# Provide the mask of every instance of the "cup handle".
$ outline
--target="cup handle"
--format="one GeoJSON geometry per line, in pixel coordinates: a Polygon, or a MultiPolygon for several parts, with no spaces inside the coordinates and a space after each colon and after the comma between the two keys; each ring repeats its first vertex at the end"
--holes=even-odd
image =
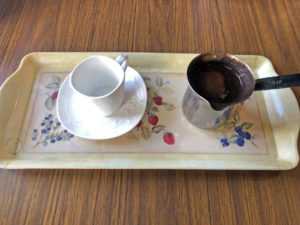
{"type": "Polygon", "coordinates": [[[128,56],[124,54],[123,54],[121,55],[120,55],[115,59],[121,66],[124,71],[126,71],[128,64],[128,56]]]}

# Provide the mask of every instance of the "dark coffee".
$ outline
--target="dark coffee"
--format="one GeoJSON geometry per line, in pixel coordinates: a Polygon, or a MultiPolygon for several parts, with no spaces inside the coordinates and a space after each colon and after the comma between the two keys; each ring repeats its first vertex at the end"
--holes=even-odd
{"type": "Polygon", "coordinates": [[[229,102],[236,98],[240,95],[242,85],[240,77],[236,71],[228,65],[222,62],[218,61],[205,61],[207,62],[198,63],[197,70],[193,71],[189,79],[191,85],[194,90],[200,95],[206,99],[211,102],[217,103],[222,102],[229,102]]]}

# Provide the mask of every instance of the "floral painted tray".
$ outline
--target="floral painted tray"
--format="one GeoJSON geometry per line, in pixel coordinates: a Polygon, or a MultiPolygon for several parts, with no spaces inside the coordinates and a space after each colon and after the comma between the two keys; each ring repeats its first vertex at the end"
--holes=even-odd
{"type": "MultiPolygon", "coordinates": [[[[89,56],[99,54],[115,57],[121,53],[99,52],[101,53],[32,53],[24,57],[19,68],[2,86],[0,90],[0,121],[2,125],[0,129],[0,167],[5,168],[102,168],[169,169],[237,169],[276,170],[291,169],[298,164],[297,140],[299,128],[299,108],[294,95],[290,89],[274,90],[254,93],[247,101],[235,106],[230,118],[222,127],[214,130],[204,130],[194,127],[185,119],[181,110],[181,101],[188,84],[186,80],[185,71],[189,62],[197,55],[193,54],[137,53],[127,53],[130,61],[129,65],[141,73],[147,86],[148,102],[146,112],[140,123],[131,131],[125,135],[111,140],[97,141],[86,140],[75,136],[63,127],[56,117],[56,102],[61,83],[76,64],[89,56]]],[[[259,78],[277,75],[268,59],[261,56],[240,55],[239,57],[247,63],[259,78]]]]}

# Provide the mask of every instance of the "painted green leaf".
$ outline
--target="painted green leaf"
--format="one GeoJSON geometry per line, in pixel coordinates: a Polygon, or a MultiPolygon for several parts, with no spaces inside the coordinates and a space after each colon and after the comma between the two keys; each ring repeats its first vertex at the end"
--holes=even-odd
{"type": "Polygon", "coordinates": [[[146,140],[148,140],[150,136],[150,132],[148,127],[144,127],[144,126],[140,128],[139,131],[140,136],[141,136],[146,140]]]}
{"type": "Polygon", "coordinates": [[[236,123],[237,122],[226,122],[224,125],[225,128],[230,129],[234,127],[236,123]]]}
{"type": "Polygon", "coordinates": [[[161,132],[165,127],[165,125],[157,125],[152,127],[152,132],[157,133],[161,132]]]}
{"type": "Polygon", "coordinates": [[[56,76],[54,76],[53,79],[53,81],[59,84],[61,83],[61,78],[56,76]]]}
{"type": "Polygon", "coordinates": [[[253,125],[253,123],[247,122],[243,123],[241,126],[242,130],[246,130],[250,129],[253,125]]]}
{"type": "Polygon", "coordinates": [[[239,122],[240,118],[239,112],[236,111],[233,116],[233,118],[235,122],[239,122]]]}
{"type": "Polygon", "coordinates": [[[236,143],[238,136],[237,134],[233,134],[229,137],[228,141],[229,139],[229,143],[236,143]]]}
{"type": "Polygon", "coordinates": [[[175,110],[176,108],[173,104],[164,102],[162,105],[164,105],[164,108],[169,111],[175,110]]]}
{"type": "Polygon", "coordinates": [[[45,87],[49,89],[58,89],[59,87],[59,83],[57,82],[52,82],[48,84],[45,86],[45,87]]]}
{"type": "Polygon", "coordinates": [[[50,111],[52,110],[55,105],[56,101],[57,100],[53,100],[50,96],[46,99],[45,104],[46,108],[50,111]]]}
{"type": "Polygon", "coordinates": [[[237,134],[233,134],[229,137],[232,138],[236,138],[234,137],[238,138],[239,136],[237,134]]]}
{"type": "Polygon", "coordinates": [[[232,137],[228,139],[229,143],[236,143],[238,137],[232,137]]]}
{"type": "Polygon", "coordinates": [[[151,108],[151,111],[154,112],[158,112],[160,110],[158,108],[154,106],[154,107],[151,108]]]}
{"type": "Polygon", "coordinates": [[[156,82],[157,86],[161,87],[163,84],[163,79],[161,77],[157,77],[156,80],[156,82]]]}

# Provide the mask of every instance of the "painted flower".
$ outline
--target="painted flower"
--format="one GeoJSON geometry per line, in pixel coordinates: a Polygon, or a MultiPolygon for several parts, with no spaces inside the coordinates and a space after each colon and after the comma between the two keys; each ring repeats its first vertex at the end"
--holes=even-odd
{"type": "Polygon", "coordinates": [[[51,96],[52,101],[53,100],[57,99],[58,93],[56,90],[51,96]]]}
{"type": "Polygon", "coordinates": [[[150,124],[154,126],[155,125],[157,124],[159,119],[158,118],[156,115],[153,115],[149,117],[148,120],[150,124]]]}
{"type": "Polygon", "coordinates": [[[62,140],[61,136],[58,136],[56,139],[56,141],[61,141],[62,140]]]}
{"type": "Polygon", "coordinates": [[[164,142],[170,145],[171,145],[175,144],[175,139],[174,135],[170,132],[166,132],[163,137],[164,142]]]}
{"type": "Polygon", "coordinates": [[[227,138],[224,138],[220,140],[221,143],[223,147],[226,147],[230,145],[230,143],[229,143],[227,138]]]}
{"type": "MultiPolygon", "coordinates": [[[[56,116],[50,113],[44,117],[40,124],[42,129],[33,129],[32,139],[35,143],[34,147],[41,145],[45,147],[49,144],[52,143],[52,144],[64,141],[68,141],[75,136],[61,126],[61,123],[56,116]]],[[[45,102],[44,106],[46,110],[52,111],[56,104],[60,85],[61,83],[61,78],[57,76],[53,76],[51,81],[44,86],[47,90],[45,102]]]]}
{"type": "Polygon", "coordinates": [[[161,110],[168,111],[173,111],[176,107],[172,103],[164,102],[163,100],[162,93],[175,93],[171,88],[165,86],[166,84],[170,84],[170,82],[165,81],[160,77],[158,76],[153,80],[147,77],[143,77],[144,81],[145,81],[148,93],[148,98],[146,110],[146,113],[144,114],[143,121],[140,121],[136,126],[136,130],[130,133],[137,139],[141,137],[145,140],[149,140],[150,136],[154,134],[161,134],[164,142],[167,144],[171,145],[175,143],[175,139],[174,135],[166,130],[166,125],[158,123],[162,121],[160,121],[158,116],[161,110]]]}
{"type": "Polygon", "coordinates": [[[237,132],[238,133],[242,131],[241,127],[240,126],[236,126],[234,129],[236,133],[237,132]]]}
{"type": "Polygon", "coordinates": [[[244,132],[244,133],[243,137],[248,140],[252,139],[251,138],[251,134],[248,132],[244,132]]]}
{"type": "Polygon", "coordinates": [[[41,127],[42,127],[40,131],[37,129],[33,129],[33,134],[31,139],[36,143],[33,147],[35,147],[41,144],[45,147],[49,144],[53,144],[62,141],[67,141],[74,137],[75,136],[61,126],[61,122],[51,114],[47,115],[49,116],[44,117],[44,118],[41,123],[41,127]]]}
{"type": "Polygon", "coordinates": [[[142,120],[135,126],[138,128],[140,128],[142,125],[142,120]]]}
{"type": "Polygon", "coordinates": [[[161,96],[156,96],[158,97],[154,97],[153,100],[156,105],[161,105],[163,102],[163,100],[161,96]]]}
{"type": "Polygon", "coordinates": [[[250,133],[250,130],[253,125],[253,123],[249,122],[241,122],[241,118],[238,111],[234,111],[230,116],[223,126],[227,129],[233,129],[233,133],[230,134],[230,133],[226,135],[226,137],[221,138],[220,141],[223,147],[227,147],[231,144],[235,144],[240,147],[244,147],[246,143],[249,143],[256,147],[255,143],[254,142],[258,137],[258,135],[250,133]]]}
{"type": "Polygon", "coordinates": [[[239,137],[238,139],[237,137],[236,143],[238,146],[243,147],[245,142],[243,138],[239,137]]]}

